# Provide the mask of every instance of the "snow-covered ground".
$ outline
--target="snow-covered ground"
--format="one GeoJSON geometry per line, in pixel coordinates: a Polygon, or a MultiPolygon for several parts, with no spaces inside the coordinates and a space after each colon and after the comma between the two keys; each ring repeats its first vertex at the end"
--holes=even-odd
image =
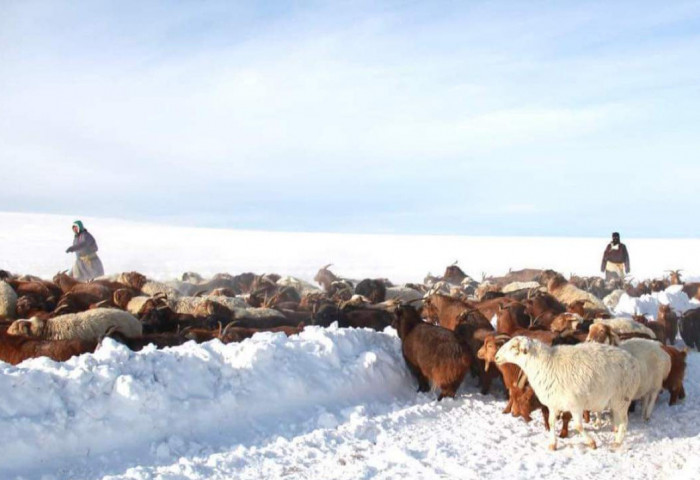
{"type": "MultiPolygon", "coordinates": [[[[34,479],[215,479],[250,478],[330,479],[525,478],[696,478],[700,467],[700,354],[690,352],[685,384],[688,397],[678,405],[669,408],[667,392],[661,395],[650,423],[643,423],[638,412],[631,415],[629,433],[621,450],[611,450],[612,434],[608,422],[594,432],[600,449],[588,450],[577,433],[562,441],[558,452],[549,452],[540,414],[530,424],[500,413],[505,405],[501,390],[483,397],[469,378],[455,400],[435,401],[435,393],[419,394],[405,367],[395,332],[308,327],[302,334],[288,338],[281,334],[259,334],[239,344],[222,345],[219,341],[135,353],[108,339],[96,353],[60,363],[38,358],[14,367],[0,363],[0,478],[34,479]]],[[[468,273],[502,273],[509,268],[551,266],[564,272],[595,273],[606,239],[501,239],[264,233],[180,228],[102,219],[83,219],[97,237],[108,273],[135,268],[158,278],[171,278],[188,269],[202,273],[254,271],[296,275],[309,279],[322,264],[334,262],[340,274],[355,277],[384,276],[398,282],[421,280],[428,270],[436,273],[457,258],[468,273]]],[[[49,276],[70,264],[63,251],[70,242],[70,217],[0,213],[0,268],[49,276]]],[[[640,277],[660,276],[666,268],[684,268],[690,273],[699,272],[696,240],[625,240],[640,277]]],[[[659,301],[683,308],[694,306],[675,289],[641,299],[622,298],[620,310],[651,311],[659,301]]]]}

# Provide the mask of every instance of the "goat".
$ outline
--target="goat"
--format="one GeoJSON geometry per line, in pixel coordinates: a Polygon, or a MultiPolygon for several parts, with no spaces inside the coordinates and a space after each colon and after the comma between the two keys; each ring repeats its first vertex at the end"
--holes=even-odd
{"type": "Polygon", "coordinates": [[[453,331],[423,322],[415,309],[410,306],[402,306],[396,309],[396,319],[395,326],[402,343],[402,350],[404,358],[409,370],[417,380],[419,393],[429,391],[431,382],[440,389],[438,401],[446,396],[454,397],[464,377],[472,362],[468,349],[453,331]]]}

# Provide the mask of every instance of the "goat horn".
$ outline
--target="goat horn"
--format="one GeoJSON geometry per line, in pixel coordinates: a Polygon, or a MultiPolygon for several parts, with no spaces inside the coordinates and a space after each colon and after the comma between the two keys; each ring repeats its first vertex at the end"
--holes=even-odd
{"type": "Polygon", "coordinates": [[[230,322],[230,323],[226,325],[226,326],[221,334],[220,338],[224,338],[226,335],[229,329],[230,328],[235,326],[236,322],[230,322]]]}

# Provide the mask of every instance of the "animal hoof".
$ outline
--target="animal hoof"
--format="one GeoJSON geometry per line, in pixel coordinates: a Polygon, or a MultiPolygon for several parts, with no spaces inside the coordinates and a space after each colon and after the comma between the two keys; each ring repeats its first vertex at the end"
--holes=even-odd
{"type": "Polygon", "coordinates": [[[596,448],[597,450],[597,445],[595,441],[591,440],[588,444],[589,447],[595,450],[596,448]]]}
{"type": "Polygon", "coordinates": [[[549,450],[554,451],[556,451],[557,447],[557,445],[555,444],[551,444],[548,446],[549,450]]]}

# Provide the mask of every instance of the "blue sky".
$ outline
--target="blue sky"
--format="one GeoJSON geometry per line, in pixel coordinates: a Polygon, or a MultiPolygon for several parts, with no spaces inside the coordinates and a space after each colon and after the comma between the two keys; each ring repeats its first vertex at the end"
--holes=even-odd
{"type": "Polygon", "coordinates": [[[380,233],[607,236],[613,229],[637,237],[697,237],[698,185],[700,178],[700,2],[174,2],[45,2],[0,0],[0,160],[6,185],[0,190],[0,210],[125,217],[194,225],[254,229],[380,233]]]}

